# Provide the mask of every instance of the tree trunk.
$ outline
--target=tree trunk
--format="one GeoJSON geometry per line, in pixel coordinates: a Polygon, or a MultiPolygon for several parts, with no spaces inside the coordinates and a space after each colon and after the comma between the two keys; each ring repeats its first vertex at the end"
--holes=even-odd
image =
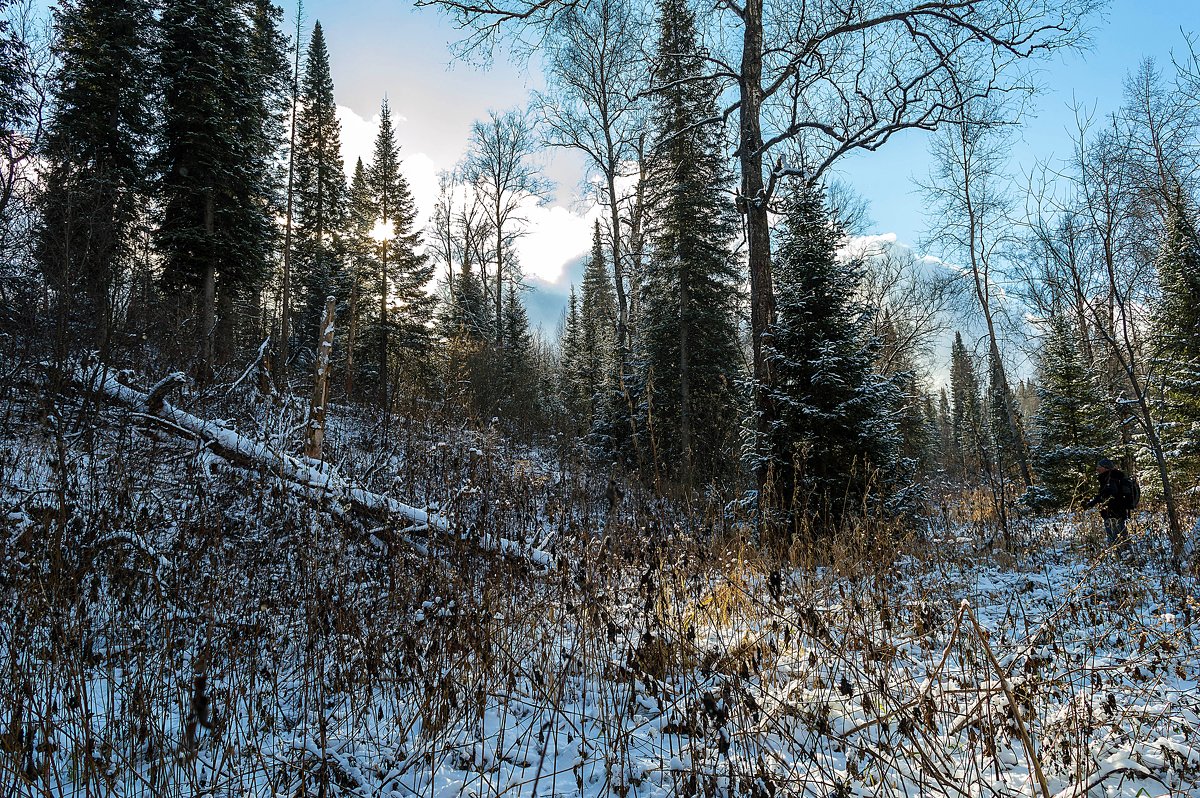
{"type": "Polygon", "coordinates": [[[680,353],[679,357],[680,375],[680,440],[683,463],[683,480],[686,485],[691,486],[693,478],[692,438],[690,404],[690,375],[688,325],[688,285],[681,267],[680,292],[680,318],[679,337],[680,353]]]}
{"type": "Polygon", "coordinates": [[[496,234],[496,339],[498,348],[502,350],[504,346],[502,301],[503,297],[503,239],[501,227],[499,223],[500,213],[500,205],[497,201],[496,208],[497,229],[496,234]]]}
{"type": "Polygon", "coordinates": [[[388,396],[388,302],[387,240],[382,240],[382,248],[380,302],[380,348],[379,353],[380,371],[379,375],[380,387],[380,405],[386,416],[389,411],[388,396]]]}
{"type": "Polygon", "coordinates": [[[772,398],[773,378],[765,350],[775,317],[770,240],[770,226],[764,181],[761,124],[763,36],[763,0],[746,0],[743,17],[743,48],[741,64],[740,119],[738,151],[741,173],[741,195],[737,200],[745,219],[750,286],[751,326],[757,441],[755,476],[760,495],[760,510],[769,486],[770,462],[775,453],[771,451],[770,434],[774,425],[776,412],[772,398]]]}
{"type": "Polygon", "coordinates": [[[212,378],[214,362],[214,342],[216,322],[215,315],[216,282],[215,249],[212,241],[214,229],[214,213],[211,187],[207,192],[205,208],[205,231],[207,239],[207,253],[202,290],[203,291],[201,320],[202,330],[202,381],[206,382],[212,378]]]}
{"type": "Polygon", "coordinates": [[[318,460],[322,458],[322,451],[331,355],[334,335],[335,299],[328,296],[322,322],[318,334],[318,345],[313,389],[310,402],[310,408],[305,453],[307,457],[318,460]]]}
{"type": "Polygon", "coordinates": [[[300,30],[302,15],[302,3],[297,8],[297,27],[295,44],[290,132],[285,219],[285,232],[282,255],[283,267],[281,282],[280,334],[278,366],[279,379],[285,393],[287,389],[290,329],[291,281],[291,261],[293,226],[295,146],[297,119],[300,30]]]}
{"type": "Polygon", "coordinates": [[[357,338],[359,275],[357,259],[352,255],[352,272],[350,292],[348,329],[346,352],[346,377],[345,388],[347,400],[352,400],[354,391],[355,367],[354,355],[357,338]]]}

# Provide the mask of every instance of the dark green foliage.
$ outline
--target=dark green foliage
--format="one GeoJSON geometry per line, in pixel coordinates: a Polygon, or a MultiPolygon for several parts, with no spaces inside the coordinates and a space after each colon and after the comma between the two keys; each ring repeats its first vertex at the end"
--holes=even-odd
{"type": "Polygon", "coordinates": [[[296,240],[293,260],[300,312],[298,333],[303,340],[313,341],[326,298],[333,293],[343,253],[341,229],[343,224],[346,188],[340,141],[340,124],[337,118],[328,54],[321,25],[316,22],[307,50],[304,73],[299,93],[300,105],[297,117],[297,139],[295,157],[295,212],[296,240]]]}
{"type": "MultiPolygon", "coordinates": [[[[6,143],[25,122],[33,108],[27,89],[23,64],[26,57],[26,44],[18,39],[8,20],[0,18],[0,141],[6,143]]],[[[0,12],[6,11],[13,4],[14,0],[0,0],[0,12]]]]}
{"type": "Polygon", "coordinates": [[[581,337],[582,324],[574,285],[571,285],[567,308],[564,314],[560,345],[558,393],[568,422],[578,429],[587,429],[577,421],[590,410],[590,395],[586,386],[590,384],[591,380],[581,367],[583,360],[581,337]]]}
{"type": "Polygon", "coordinates": [[[277,30],[278,10],[262,1],[247,7],[231,0],[184,0],[166,5],[161,17],[163,108],[157,196],[161,217],[155,241],[162,254],[162,284],[185,313],[198,305],[200,327],[180,331],[194,340],[205,341],[205,365],[210,367],[213,330],[224,355],[234,339],[234,303],[255,302],[273,263],[277,233],[274,218],[278,208],[279,171],[276,159],[281,131],[280,100],[287,75],[277,30]]]}
{"type": "Polygon", "coordinates": [[[686,484],[702,484],[729,473],[735,460],[732,455],[736,434],[736,383],[740,371],[737,332],[737,267],[731,249],[737,225],[720,126],[698,123],[716,115],[716,86],[703,78],[709,68],[699,47],[694,15],[683,0],[662,0],[659,4],[659,35],[657,65],[653,77],[657,90],[651,116],[652,147],[646,175],[650,252],[640,296],[638,369],[644,395],[645,422],[653,459],[668,475],[686,484]]]}
{"type": "Polygon", "coordinates": [[[539,379],[532,336],[529,327],[528,316],[515,284],[510,281],[505,292],[503,313],[502,348],[496,355],[499,361],[500,369],[498,373],[498,408],[501,414],[510,419],[529,420],[535,416],[537,409],[539,379]]]}
{"type": "Polygon", "coordinates": [[[766,448],[773,458],[767,465],[772,496],[763,497],[767,505],[787,509],[796,523],[808,516],[820,530],[838,524],[869,500],[902,501],[909,475],[902,473],[896,415],[902,399],[896,384],[876,372],[873,365],[878,342],[870,338],[869,311],[855,298],[862,271],[861,262],[836,257],[844,234],[828,212],[821,189],[799,185],[787,202],[776,256],[777,318],[766,347],[776,387],[771,398],[779,413],[766,448]]]}
{"type": "Polygon", "coordinates": [[[370,297],[370,280],[376,269],[374,258],[376,244],[370,237],[375,218],[366,169],[360,157],[356,162],[347,197],[342,235],[345,264],[335,283],[335,290],[341,310],[340,314],[346,333],[345,346],[335,348],[335,352],[345,352],[345,391],[347,396],[354,398],[361,364],[365,357],[369,362],[370,354],[364,350],[363,329],[370,297]]]}
{"type": "Polygon", "coordinates": [[[950,471],[952,478],[967,486],[980,485],[986,471],[990,464],[979,383],[972,357],[965,347],[960,333],[956,333],[951,351],[950,396],[952,408],[951,425],[953,455],[950,460],[950,471]]]}
{"type": "Polygon", "coordinates": [[[1039,483],[1050,505],[1059,507],[1074,503],[1094,492],[1092,474],[1097,460],[1114,452],[1119,440],[1112,422],[1112,408],[1103,400],[1096,374],[1083,359],[1078,331],[1062,316],[1053,316],[1050,321],[1038,358],[1038,410],[1034,418],[1035,446],[1033,460],[1039,483]]]}
{"type": "Polygon", "coordinates": [[[568,316],[567,323],[575,339],[571,346],[563,345],[574,381],[571,390],[580,412],[574,419],[580,430],[587,431],[602,411],[601,404],[609,394],[605,387],[615,383],[617,307],[612,277],[606,264],[598,220],[594,229],[592,252],[584,271],[576,319],[568,316]]]}
{"type": "Polygon", "coordinates": [[[989,356],[989,388],[987,397],[988,419],[992,446],[990,448],[995,458],[994,467],[995,473],[1006,479],[1020,479],[1019,463],[1026,445],[1024,438],[1024,425],[1017,396],[1006,384],[1001,363],[993,356],[989,356]],[[1011,424],[1009,416],[1010,407],[1013,418],[1011,424]]]}
{"type": "Polygon", "coordinates": [[[379,226],[370,228],[378,233],[386,228],[386,232],[373,248],[374,267],[368,281],[372,298],[365,308],[364,342],[377,389],[385,403],[388,381],[400,375],[423,375],[428,372],[432,338],[431,323],[435,299],[426,289],[433,277],[433,264],[419,250],[421,234],[416,225],[417,210],[407,182],[400,169],[399,146],[396,141],[387,100],[381,105],[381,121],[375,144],[372,162],[365,172],[369,207],[361,210],[370,212],[379,226]]]}
{"type": "Polygon", "coordinates": [[[36,244],[37,259],[60,304],[61,320],[72,319],[71,304],[80,316],[92,342],[102,350],[107,349],[114,298],[130,265],[138,220],[144,206],[147,150],[151,131],[151,62],[153,22],[151,4],[140,0],[74,0],[58,7],[55,20],[59,66],[53,77],[53,107],[46,129],[41,217],[36,244]]]}
{"type": "Polygon", "coordinates": [[[1200,476],[1200,232],[1184,198],[1178,197],[1168,208],[1166,227],[1158,259],[1161,299],[1155,315],[1154,338],[1157,361],[1164,377],[1165,421],[1162,431],[1165,446],[1169,451],[1172,470],[1183,479],[1182,485],[1194,484],[1200,476]]]}

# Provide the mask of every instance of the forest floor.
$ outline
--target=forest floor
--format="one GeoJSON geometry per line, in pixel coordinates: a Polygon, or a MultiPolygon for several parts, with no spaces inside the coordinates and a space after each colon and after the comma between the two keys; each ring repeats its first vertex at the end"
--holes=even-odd
{"type": "MultiPolygon", "coordinates": [[[[323,474],[338,474],[338,490],[305,490],[271,468],[233,462],[208,440],[82,390],[59,395],[34,387],[0,396],[0,795],[656,796],[1200,796],[1200,579],[1171,567],[1158,517],[1147,512],[1134,521],[1132,554],[1104,551],[1096,518],[1076,516],[1014,520],[1007,538],[946,505],[905,533],[864,523],[828,541],[801,565],[762,557],[737,505],[681,505],[632,492],[609,511],[606,482],[563,437],[527,447],[437,412],[388,422],[332,407],[323,474]],[[349,500],[348,484],[422,508],[445,525],[362,514],[349,500]]],[[[217,430],[238,431],[267,451],[294,451],[305,414],[299,402],[261,402],[229,387],[176,398],[217,430]]]]}

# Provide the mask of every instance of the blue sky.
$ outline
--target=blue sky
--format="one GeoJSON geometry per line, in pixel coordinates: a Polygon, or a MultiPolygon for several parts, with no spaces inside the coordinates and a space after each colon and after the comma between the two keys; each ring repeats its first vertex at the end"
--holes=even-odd
{"type": "MultiPolygon", "coordinates": [[[[1072,133],[1076,128],[1075,104],[1101,117],[1118,109],[1121,104],[1124,78],[1147,56],[1155,58],[1161,68],[1171,70],[1171,52],[1186,54],[1187,46],[1183,31],[1200,33],[1200,0],[1113,0],[1105,18],[1098,20],[1088,52],[1063,54],[1044,65],[1038,77],[1042,87],[1013,147],[1011,167],[1017,177],[1029,172],[1039,160],[1062,159],[1070,154],[1072,133]]],[[[901,242],[915,244],[927,226],[922,197],[913,185],[913,179],[924,180],[929,173],[928,133],[914,132],[897,137],[878,152],[858,155],[843,165],[843,177],[871,202],[870,214],[877,232],[894,232],[901,242]]]]}
{"type": "MultiPolygon", "coordinates": [[[[489,67],[454,62],[447,45],[459,37],[451,25],[433,9],[418,9],[397,0],[316,0],[305,4],[306,28],[320,18],[329,42],[338,102],[368,123],[376,114],[381,97],[388,94],[394,113],[402,118],[398,126],[401,141],[416,170],[430,173],[453,164],[464,150],[471,122],[491,109],[524,104],[528,91],[541,83],[536,71],[499,59],[489,67]]],[[[1068,154],[1076,102],[1102,116],[1120,105],[1122,80],[1147,55],[1168,67],[1171,52],[1185,48],[1183,30],[1200,30],[1200,0],[1113,0],[1105,17],[1097,20],[1089,51],[1059,55],[1043,66],[1038,80],[1045,89],[1033,100],[1031,111],[1013,151],[1012,167],[1016,175],[1031,169],[1038,160],[1068,154]]],[[[869,200],[875,233],[895,233],[901,242],[916,244],[927,225],[922,199],[912,183],[928,175],[927,134],[914,132],[900,135],[878,152],[857,155],[841,164],[842,176],[869,200]]],[[[579,162],[558,152],[544,155],[547,168],[559,184],[558,200],[563,212],[584,213],[573,203],[579,162]]],[[[554,263],[532,263],[532,272],[553,280],[558,270],[554,263]]],[[[585,229],[585,225],[557,225],[566,236],[585,229]]],[[[365,146],[354,143],[355,133],[347,132],[348,149],[365,146]]],[[[575,248],[557,238],[549,247],[575,248]]],[[[586,249],[587,240],[579,242],[578,251],[586,249]]],[[[416,174],[414,183],[429,179],[416,174]]]]}

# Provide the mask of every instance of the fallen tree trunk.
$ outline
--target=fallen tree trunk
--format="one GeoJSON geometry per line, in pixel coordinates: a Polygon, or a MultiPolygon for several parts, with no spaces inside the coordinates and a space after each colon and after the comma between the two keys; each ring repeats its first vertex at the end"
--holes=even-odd
{"type": "MultiPolygon", "coordinates": [[[[137,412],[164,422],[162,427],[176,433],[191,435],[205,442],[213,453],[237,465],[272,474],[301,493],[317,500],[344,501],[355,511],[387,524],[401,518],[409,523],[403,532],[441,533],[451,536],[455,531],[447,518],[365,489],[340,473],[331,465],[277,451],[265,444],[240,434],[223,423],[211,421],[178,409],[164,399],[170,391],[188,381],[181,372],[168,375],[146,394],[121,383],[115,373],[103,367],[76,370],[73,375],[75,383],[84,390],[113,400],[137,412]]],[[[482,549],[520,558],[543,568],[551,567],[553,559],[548,553],[510,540],[480,534],[471,540],[482,549]]]]}

